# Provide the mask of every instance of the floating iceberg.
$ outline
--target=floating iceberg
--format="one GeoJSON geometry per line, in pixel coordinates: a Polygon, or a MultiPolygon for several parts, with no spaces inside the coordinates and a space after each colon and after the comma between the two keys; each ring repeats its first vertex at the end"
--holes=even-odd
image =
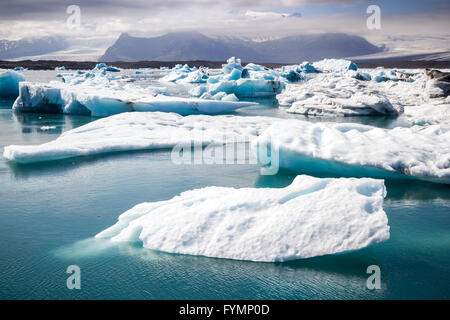
{"type": "Polygon", "coordinates": [[[165,76],[160,79],[160,81],[165,82],[188,83],[205,83],[209,76],[206,74],[206,69],[202,68],[199,69],[195,67],[191,68],[186,64],[184,65],[178,64],[168,72],[165,76]]]}
{"type": "Polygon", "coordinates": [[[143,88],[132,86],[114,89],[105,87],[93,86],[83,84],[75,85],[53,82],[48,84],[42,83],[21,82],[20,87],[20,94],[13,106],[15,110],[27,112],[36,112],[80,114],[95,116],[107,116],[118,113],[134,111],[153,111],[176,112],[182,114],[194,114],[201,113],[214,114],[234,110],[238,108],[250,106],[256,104],[249,102],[221,101],[172,97],[156,94],[154,88],[147,90],[143,88]]]}
{"type": "Polygon", "coordinates": [[[354,70],[354,71],[358,70],[358,69],[357,65],[353,62],[348,60],[340,59],[324,59],[320,61],[318,61],[313,63],[312,66],[317,70],[328,72],[340,72],[350,70],[354,70]]]}
{"type": "Polygon", "coordinates": [[[8,70],[9,71],[0,72],[0,97],[9,98],[14,98],[18,96],[19,94],[19,83],[25,80],[24,76],[19,73],[14,71],[8,70]]]}
{"type": "Polygon", "coordinates": [[[303,175],[297,176],[290,186],[278,189],[268,188],[242,188],[210,187],[187,191],[169,200],[140,204],[122,214],[115,225],[97,234],[95,238],[105,238],[114,241],[125,241],[142,243],[145,248],[172,253],[265,262],[292,260],[356,250],[387,240],[390,236],[387,216],[382,208],[385,188],[382,180],[365,179],[321,179],[303,175]]]}
{"type": "Polygon", "coordinates": [[[398,115],[403,112],[403,105],[396,100],[390,101],[391,97],[386,96],[385,91],[373,86],[377,84],[371,84],[365,81],[361,81],[345,74],[333,73],[322,73],[306,81],[296,84],[288,84],[285,91],[277,96],[280,106],[287,105],[291,107],[286,111],[292,113],[296,113],[314,116],[351,116],[374,115],[398,115]]]}
{"type": "Polygon", "coordinates": [[[405,107],[405,111],[403,115],[406,120],[410,123],[416,125],[444,124],[450,124],[450,100],[446,103],[439,104],[437,103],[429,103],[421,105],[415,106],[405,107]]]}
{"type": "Polygon", "coordinates": [[[294,103],[292,105],[286,112],[292,113],[303,114],[311,116],[348,116],[381,115],[397,115],[403,111],[402,107],[392,105],[387,98],[379,95],[373,94],[368,95],[360,93],[355,93],[351,95],[338,93],[335,98],[325,94],[317,94],[313,96],[294,103]]]}
{"type": "Polygon", "coordinates": [[[45,144],[24,146],[14,145],[5,147],[3,156],[7,159],[22,163],[27,163],[106,153],[125,151],[152,149],[169,149],[175,146],[210,145],[219,145],[229,142],[248,142],[256,137],[276,119],[267,117],[212,116],[196,115],[184,117],[173,113],[151,112],[131,112],[100,119],[64,133],[56,139],[45,144]]]}
{"type": "MultiPolygon", "coordinates": [[[[250,98],[273,97],[277,94],[281,93],[285,86],[286,79],[280,73],[263,66],[250,63],[244,68],[241,64],[241,60],[232,56],[222,68],[221,74],[208,77],[206,81],[207,83],[199,88],[193,88],[190,92],[191,95],[205,99],[210,99],[221,92],[228,95],[232,94],[239,98],[250,98]]],[[[178,82],[183,81],[184,79],[176,81],[178,82]]]]}
{"type": "Polygon", "coordinates": [[[450,95],[450,72],[442,72],[438,70],[434,70],[426,69],[425,71],[426,81],[425,86],[426,94],[429,98],[433,98],[446,97],[450,95]]]}
{"type": "Polygon", "coordinates": [[[256,149],[260,145],[270,145],[272,149],[278,152],[279,167],[297,170],[314,170],[321,173],[337,174],[345,176],[368,176],[378,178],[401,178],[411,177],[436,182],[450,184],[450,125],[433,125],[425,127],[416,126],[409,128],[398,127],[388,130],[365,125],[346,123],[314,123],[297,120],[286,120],[273,124],[252,142],[256,149]]]}
{"type": "Polygon", "coordinates": [[[282,91],[284,87],[284,83],[276,80],[244,79],[237,80],[224,80],[217,83],[209,86],[206,91],[211,95],[214,95],[219,93],[232,94],[239,98],[248,98],[269,97],[273,97],[282,91]]]}

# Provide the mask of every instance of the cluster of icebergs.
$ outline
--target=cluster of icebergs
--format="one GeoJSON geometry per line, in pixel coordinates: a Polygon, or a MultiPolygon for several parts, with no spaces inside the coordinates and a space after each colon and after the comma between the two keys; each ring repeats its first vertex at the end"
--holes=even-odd
{"type": "Polygon", "coordinates": [[[250,143],[255,153],[261,154],[260,146],[270,146],[270,155],[279,167],[310,174],[327,174],[349,178],[317,178],[301,175],[286,188],[242,189],[212,187],[188,191],[167,201],[140,204],[121,215],[116,224],[96,236],[117,241],[135,241],[143,243],[144,247],[167,252],[256,261],[283,261],[355,250],[389,239],[389,229],[387,217],[382,208],[385,189],[382,179],[417,179],[450,185],[450,102],[442,83],[442,73],[436,81],[417,69],[407,72],[380,68],[360,70],[352,61],[333,59],[272,69],[251,63],[243,67],[239,59],[230,58],[220,71],[179,65],[162,71],[166,74],[159,81],[188,85],[193,98],[172,97],[162,88],[140,87],[110,73],[119,71],[100,63],[92,71],[61,74],[63,82],[31,83],[9,70],[0,81],[0,92],[3,85],[11,93],[15,87],[19,95],[13,106],[14,110],[86,114],[105,117],[64,133],[53,141],[39,145],[5,147],[3,157],[21,164],[106,153],[136,150],[170,149],[176,146],[221,145],[228,143],[250,143]],[[387,129],[352,123],[321,122],[260,116],[210,115],[253,105],[239,99],[276,96],[281,106],[288,106],[287,112],[314,116],[401,115],[413,126],[387,129]]]}
{"type": "Polygon", "coordinates": [[[212,75],[208,69],[204,68],[191,68],[187,65],[177,65],[172,69],[167,71],[166,75],[159,80],[163,82],[168,82],[201,84],[192,88],[189,92],[192,96],[199,97],[203,99],[223,100],[228,101],[236,101],[240,98],[248,98],[273,97],[284,89],[285,85],[285,79],[277,72],[266,67],[251,63],[243,67],[240,59],[233,57],[227,60],[227,64],[223,65],[220,74],[212,75]]]}

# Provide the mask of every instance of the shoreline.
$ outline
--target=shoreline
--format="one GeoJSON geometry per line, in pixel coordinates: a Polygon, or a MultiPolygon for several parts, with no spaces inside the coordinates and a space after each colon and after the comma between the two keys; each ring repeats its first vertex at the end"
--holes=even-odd
{"type": "MultiPolygon", "coordinates": [[[[92,61],[68,61],[46,60],[39,60],[35,61],[29,60],[22,60],[20,61],[0,61],[0,69],[12,69],[16,67],[22,67],[31,70],[53,70],[57,67],[63,66],[68,70],[92,70],[98,62],[92,61]]],[[[177,64],[187,64],[192,67],[198,67],[202,66],[212,68],[221,68],[222,64],[226,64],[226,61],[211,61],[197,60],[195,61],[149,61],[127,62],[120,61],[112,62],[107,62],[107,64],[113,66],[124,69],[156,68],[163,67],[173,67],[177,64]]],[[[375,68],[381,66],[387,68],[404,68],[409,69],[422,68],[445,69],[450,68],[450,61],[427,61],[423,60],[413,61],[407,60],[385,61],[355,61],[359,68],[375,68]]],[[[284,63],[262,63],[258,62],[257,64],[263,65],[269,68],[276,68],[290,64],[284,63]]]]}

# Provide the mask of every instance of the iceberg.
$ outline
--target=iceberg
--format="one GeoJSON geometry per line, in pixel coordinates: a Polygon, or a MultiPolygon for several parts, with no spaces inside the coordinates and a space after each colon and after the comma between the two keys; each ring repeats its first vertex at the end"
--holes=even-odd
{"type": "Polygon", "coordinates": [[[426,69],[425,72],[426,80],[425,87],[426,91],[426,95],[431,98],[446,97],[450,95],[450,72],[442,72],[438,70],[434,70],[426,69]]]}
{"type": "Polygon", "coordinates": [[[207,91],[210,95],[214,95],[222,92],[228,94],[233,94],[239,98],[249,98],[272,97],[276,96],[279,92],[280,94],[284,88],[284,83],[276,80],[247,79],[246,79],[241,79],[237,80],[224,80],[219,82],[215,84],[210,85],[207,89],[207,91]]]}
{"type": "Polygon", "coordinates": [[[390,235],[387,217],[382,207],[386,191],[382,180],[345,178],[335,179],[321,179],[302,175],[295,178],[290,186],[283,188],[243,188],[209,187],[187,191],[169,200],[139,204],[120,215],[116,224],[97,234],[96,238],[142,243],[144,248],[171,253],[263,262],[273,262],[293,260],[357,250],[389,239],[390,235]]]}
{"type": "Polygon", "coordinates": [[[351,116],[384,115],[400,115],[403,111],[403,105],[397,95],[388,95],[388,92],[375,83],[365,81],[361,81],[347,74],[331,73],[321,73],[307,81],[296,84],[287,84],[285,91],[277,95],[280,106],[291,106],[286,112],[302,114],[312,116],[351,116]]]}
{"type": "Polygon", "coordinates": [[[438,104],[440,103],[428,103],[421,105],[415,106],[405,107],[405,111],[403,115],[406,121],[414,125],[421,125],[444,124],[450,124],[450,100],[446,103],[438,104]]]}
{"type": "MultiPolygon", "coordinates": [[[[222,93],[229,95],[232,94],[238,98],[250,98],[273,97],[277,94],[281,93],[285,87],[286,77],[284,77],[278,72],[262,66],[251,63],[244,68],[241,64],[241,60],[231,56],[223,66],[220,74],[202,79],[205,80],[206,84],[189,91],[191,95],[205,99],[209,99],[217,94],[222,93]]],[[[180,80],[176,75],[170,74],[162,79],[169,77],[176,78],[178,82],[183,82],[189,76],[186,76],[180,80]]],[[[195,79],[200,78],[196,75],[195,79]]],[[[187,74],[193,74],[191,72],[187,74]]],[[[201,81],[195,81],[198,83],[201,81]]]]}
{"type": "Polygon", "coordinates": [[[92,86],[84,84],[72,85],[57,82],[47,83],[20,82],[20,94],[13,106],[14,110],[25,112],[36,112],[80,114],[95,116],[107,116],[123,112],[138,111],[153,111],[176,112],[184,115],[201,113],[212,114],[230,111],[256,104],[250,102],[218,101],[189,98],[170,97],[155,92],[165,93],[163,89],[159,91],[152,87],[147,90],[136,86],[129,86],[113,88],[98,86],[92,86]]]}
{"type": "Polygon", "coordinates": [[[174,68],[170,69],[165,76],[158,81],[165,82],[188,83],[205,83],[208,78],[207,72],[205,68],[201,68],[199,69],[195,67],[191,68],[186,63],[185,65],[177,64],[174,68]]]}
{"type": "Polygon", "coordinates": [[[386,178],[415,178],[434,182],[450,184],[450,125],[415,126],[410,128],[398,127],[391,129],[383,129],[366,125],[350,123],[314,123],[297,120],[286,120],[273,124],[251,143],[256,150],[259,145],[270,145],[272,152],[278,152],[279,167],[295,170],[309,170],[320,173],[337,174],[342,176],[386,178]]]}
{"type": "Polygon", "coordinates": [[[328,72],[340,72],[348,70],[354,70],[354,71],[358,70],[358,69],[357,65],[353,62],[348,60],[340,59],[324,59],[320,61],[318,61],[313,63],[312,66],[317,70],[328,72]]]}
{"type": "Polygon", "coordinates": [[[294,102],[287,112],[291,113],[304,114],[310,116],[347,116],[392,115],[397,115],[403,111],[403,108],[394,105],[385,97],[375,94],[369,94],[355,93],[351,95],[347,95],[346,93],[338,92],[335,97],[331,97],[325,94],[317,94],[311,97],[303,99],[304,100],[294,102]]]}
{"type": "Polygon", "coordinates": [[[189,146],[198,145],[202,146],[219,145],[230,142],[237,143],[243,143],[251,141],[277,119],[266,117],[245,117],[225,115],[212,116],[202,115],[181,116],[175,113],[153,112],[130,112],[99,119],[64,133],[55,140],[39,145],[11,145],[5,147],[3,155],[6,159],[22,163],[28,163],[115,152],[139,150],[169,149],[175,146],[189,146]]]}
{"type": "Polygon", "coordinates": [[[7,98],[14,98],[18,96],[19,94],[19,83],[23,81],[25,81],[25,77],[21,74],[17,72],[11,70],[7,70],[9,71],[0,72],[0,97],[7,98]]]}

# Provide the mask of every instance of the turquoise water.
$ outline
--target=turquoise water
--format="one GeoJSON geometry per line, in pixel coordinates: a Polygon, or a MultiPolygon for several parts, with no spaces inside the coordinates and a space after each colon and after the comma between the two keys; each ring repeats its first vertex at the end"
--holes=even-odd
{"type": "MultiPolygon", "coordinates": [[[[92,238],[95,234],[113,224],[121,213],[141,202],[169,199],[182,191],[211,185],[241,187],[282,187],[288,185],[296,175],[285,170],[274,176],[260,176],[256,165],[175,165],[170,160],[170,151],[145,151],[78,158],[30,165],[13,165],[0,158],[0,299],[293,299],[369,299],[450,298],[450,186],[414,181],[386,180],[388,194],[384,205],[391,229],[391,240],[356,252],[281,263],[259,263],[170,254],[151,251],[138,246],[125,243],[116,244],[92,238]],[[70,265],[79,265],[81,269],[81,290],[67,290],[66,285],[66,268],[70,265]],[[374,264],[380,266],[382,285],[380,290],[366,289],[367,267],[374,264]]],[[[0,151],[8,144],[37,144],[55,139],[61,133],[96,119],[90,117],[40,114],[15,114],[10,110],[12,101],[0,101],[0,151]],[[42,126],[53,127],[43,131],[42,126]]],[[[244,115],[261,114],[284,117],[293,117],[266,101],[265,105],[237,112],[244,115]]],[[[363,122],[385,127],[393,126],[396,120],[388,119],[363,118],[363,122]]]]}

